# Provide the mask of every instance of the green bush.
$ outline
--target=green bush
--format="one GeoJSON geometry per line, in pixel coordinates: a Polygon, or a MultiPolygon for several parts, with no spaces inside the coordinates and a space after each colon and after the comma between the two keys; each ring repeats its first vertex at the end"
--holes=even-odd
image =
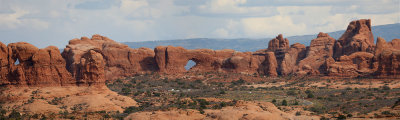
{"type": "Polygon", "coordinates": [[[8,118],[11,119],[21,119],[21,114],[18,112],[14,110],[9,114],[8,118]]]}
{"type": "Polygon", "coordinates": [[[307,98],[314,98],[314,95],[312,93],[308,93],[307,96],[307,98]]]}
{"type": "Polygon", "coordinates": [[[381,89],[386,90],[390,90],[391,88],[389,86],[385,85],[381,87],[383,88],[381,89]]]}
{"type": "Polygon", "coordinates": [[[294,96],[298,94],[293,90],[291,90],[287,92],[287,95],[291,95],[294,96]]]}
{"type": "Polygon", "coordinates": [[[295,114],[296,116],[300,116],[301,114],[300,110],[299,112],[298,110],[295,114]]]}
{"type": "Polygon", "coordinates": [[[339,120],[345,120],[346,118],[346,116],[340,114],[337,118],[339,120]]]}
{"type": "Polygon", "coordinates": [[[141,107],[129,106],[131,107],[126,108],[124,111],[124,113],[128,113],[128,114],[141,111],[144,109],[141,107]]]}
{"type": "Polygon", "coordinates": [[[288,104],[286,100],[284,99],[282,102],[283,107],[284,106],[287,106],[288,104]]]}
{"type": "Polygon", "coordinates": [[[125,95],[129,95],[131,93],[131,89],[127,88],[122,88],[121,93],[125,95]]]}

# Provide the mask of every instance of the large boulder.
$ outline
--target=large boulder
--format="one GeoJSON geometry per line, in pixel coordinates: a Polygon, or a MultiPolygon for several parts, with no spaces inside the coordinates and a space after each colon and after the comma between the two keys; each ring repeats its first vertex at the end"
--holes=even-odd
{"type": "Polygon", "coordinates": [[[348,26],[346,31],[345,32],[338,40],[335,44],[335,49],[334,58],[338,58],[343,55],[349,55],[356,52],[373,52],[375,47],[374,42],[374,38],[371,29],[371,20],[369,19],[362,19],[360,20],[352,21],[348,26]]]}

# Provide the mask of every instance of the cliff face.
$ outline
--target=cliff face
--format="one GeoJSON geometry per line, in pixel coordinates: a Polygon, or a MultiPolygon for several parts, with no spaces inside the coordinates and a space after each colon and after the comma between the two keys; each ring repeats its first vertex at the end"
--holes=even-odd
{"type": "Polygon", "coordinates": [[[255,52],[238,52],[230,49],[222,50],[199,49],[189,50],[181,47],[165,46],[158,46],[154,50],[147,48],[132,49],[125,45],[114,41],[106,37],[98,35],[93,35],[92,38],[83,37],[80,39],[71,39],[61,55],[57,47],[50,46],[43,49],[39,49],[28,43],[21,42],[17,43],[12,43],[7,46],[0,42],[0,85],[40,86],[90,85],[104,85],[104,81],[113,79],[152,72],[157,72],[169,74],[183,74],[186,72],[217,72],[251,74],[257,74],[274,76],[281,75],[319,75],[352,77],[370,75],[381,77],[400,77],[400,39],[395,39],[390,42],[386,42],[383,38],[378,38],[377,45],[374,44],[371,29],[371,20],[358,20],[350,23],[346,31],[338,41],[337,41],[325,33],[319,33],[316,39],[313,39],[308,47],[298,43],[289,46],[288,40],[280,35],[270,41],[267,49],[259,50],[255,52]],[[189,60],[193,60],[197,64],[189,70],[183,68],[189,60]]]}
{"type": "MultiPolygon", "coordinates": [[[[173,73],[173,74],[186,72],[185,66],[189,60],[192,60],[197,64],[188,71],[199,72],[207,72],[211,71],[226,72],[242,73],[251,74],[258,73],[259,68],[263,64],[268,64],[273,63],[271,57],[276,58],[269,54],[265,55],[262,53],[240,52],[228,49],[224,50],[197,49],[193,50],[188,50],[181,47],[175,47],[171,46],[163,47],[165,46],[160,46],[155,49],[155,58],[160,72],[167,73],[173,73]]],[[[275,67],[272,65],[263,66],[262,74],[273,75],[277,75],[274,73],[269,71],[269,67],[275,67]]]]}
{"type": "Polygon", "coordinates": [[[369,19],[360,19],[362,20],[353,21],[348,25],[347,29],[343,35],[336,41],[335,46],[335,53],[333,57],[338,58],[343,55],[349,55],[355,52],[373,52],[375,47],[374,42],[374,38],[371,29],[371,20],[369,19]]]}
{"type": "Polygon", "coordinates": [[[106,72],[104,74],[105,79],[114,79],[119,77],[130,76],[137,74],[141,74],[158,70],[156,63],[154,58],[155,54],[153,50],[148,48],[144,48],[134,49],[130,48],[126,45],[116,42],[106,37],[98,35],[93,35],[92,38],[83,37],[80,39],[74,39],[69,41],[69,43],[64,50],[62,54],[63,57],[66,61],[66,65],[68,70],[76,79],[80,79],[80,68],[82,60],[81,60],[88,51],[94,50],[102,55],[104,60],[104,69],[106,72]]]}
{"type": "Polygon", "coordinates": [[[22,42],[17,43],[12,43],[5,47],[5,45],[1,43],[1,72],[1,81],[2,85],[7,85],[30,86],[61,86],[66,85],[75,84],[72,78],[70,73],[66,70],[65,65],[65,61],[62,57],[57,47],[51,46],[43,49],[39,49],[32,45],[28,43],[22,42]]]}

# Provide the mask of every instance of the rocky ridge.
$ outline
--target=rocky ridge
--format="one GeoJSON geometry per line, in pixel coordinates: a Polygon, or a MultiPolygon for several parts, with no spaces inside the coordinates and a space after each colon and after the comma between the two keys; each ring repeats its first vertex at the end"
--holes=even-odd
{"type": "Polygon", "coordinates": [[[351,21],[346,31],[339,40],[336,40],[325,33],[319,33],[318,37],[312,40],[310,46],[306,46],[298,43],[289,46],[289,41],[280,34],[269,42],[267,49],[259,50],[255,52],[240,52],[228,49],[222,50],[200,49],[189,50],[182,47],[166,46],[159,46],[154,49],[144,48],[133,49],[123,44],[114,41],[106,37],[98,35],[93,35],[92,38],[83,37],[79,39],[71,39],[61,55],[57,48],[52,46],[43,49],[39,49],[28,43],[21,42],[8,44],[7,46],[0,42],[0,85],[40,86],[95,85],[104,85],[105,80],[108,80],[140,74],[155,72],[170,74],[183,74],[187,72],[211,72],[234,73],[265,75],[273,76],[282,75],[311,75],[332,76],[351,77],[366,76],[389,77],[398,77],[400,74],[400,39],[395,39],[390,42],[387,42],[379,37],[375,46],[373,36],[371,30],[371,21],[366,19],[351,21]],[[188,71],[184,67],[190,59],[197,63],[188,71]],[[15,64],[17,60],[20,64],[15,64]]]}

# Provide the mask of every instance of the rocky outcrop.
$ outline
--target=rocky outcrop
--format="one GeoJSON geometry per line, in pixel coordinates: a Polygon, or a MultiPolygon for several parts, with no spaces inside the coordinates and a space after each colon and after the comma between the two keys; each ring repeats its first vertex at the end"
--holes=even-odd
{"type": "Polygon", "coordinates": [[[355,77],[361,75],[366,75],[371,74],[375,71],[373,63],[374,63],[373,59],[374,55],[372,53],[364,52],[357,52],[348,56],[346,55],[341,56],[338,61],[335,62],[333,59],[330,59],[326,60],[326,64],[329,76],[348,77],[355,77]]]}
{"type": "Polygon", "coordinates": [[[154,51],[148,48],[144,48],[134,49],[130,48],[126,45],[116,42],[106,37],[98,35],[93,35],[92,38],[83,37],[80,39],[75,39],[71,40],[64,50],[62,55],[66,60],[67,64],[67,68],[77,80],[81,78],[78,78],[80,73],[79,69],[81,60],[84,54],[91,50],[95,49],[103,55],[105,67],[105,79],[114,79],[119,77],[130,76],[137,74],[141,74],[150,72],[155,71],[158,69],[154,59],[155,54],[154,51]]]}
{"type": "Polygon", "coordinates": [[[377,55],[381,53],[382,51],[387,50],[400,50],[400,39],[394,39],[390,42],[386,42],[386,40],[382,39],[384,38],[378,37],[377,40],[377,44],[375,48],[375,55],[377,55]]]}
{"type": "Polygon", "coordinates": [[[334,58],[338,58],[343,55],[349,55],[356,52],[374,52],[374,46],[375,48],[373,35],[371,29],[371,20],[369,19],[362,19],[360,20],[352,21],[345,32],[338,40],[335,44],[335,49],[334,58]]]}
{"type": "Polygon", "coordinates": [[[376,75],[380,77],[400,77],[400,50],[385,50],[376,56],[376,60],[379,61],[378,64],[378,68],[375,75],[376,75]]]}
{"type": "MultiPolygon", "coordinates": [[[[277,37],[269,41],[268,46],[268,48],[263,50],[259,50],[256,52],[263,52],[261,51],[268,52],[274,52],[275,58],[276,56],[277,66],[277,73],[280,75],[285,75],[292,71],[291,69],[287,69],[287,66],[285,65],[289,65],[293,63],[293,58],[298,58],[297,57],[297,56],[291,54],[297,54],[299,50],[297,49],[304,49],[301,47],[305,46],[298,44],[293,46],[291,50],[290,47],[289,42],[287,38],[284,38],[282,34],[279,34],[277,37]]],[[[296,62],[297,59],[295,59],[296,62]]]]}
{"type": "Polygon", "coordinates": [[[277,76],[278,75],[277,72],[277,67],[278,67],[275,55],[273,52],[267,52],[261,56],[260,60],[263,61],[259,67],[258,70],[259,73],[261,74],[273,76],[277,76]],[[264,58],[261,57],[263,56],[264,58]]]}
{"type": "Polygon", "coordinates": [[[378,37],[376,47],[373,42],[373,36],[371,30],[371,20],[358,20],[350,23],[346,31],[338,41],[331,37],[325,33],[319,33],[316,39],[313,39],[309,47],[298,43],[293,44],[289,48],[289,41],[280,34],[275,38],[269,41],[268,48],[252,52],[240,52],[228,49],[222,50],[198,49],[189,50],[182,47],[164,46],[159,46],[154,49],[144,48],[133,49],[123,44],[114,41],[106,37],[98,35],[93,35],[92,38],[84,37],[77,39],[71,39],[61,55],[57,48],[52,46],[43,49],[39,49],[28,43],[21,42],[17,43],[12,43],[7,46],[0,42],[0,85],[51,86],[80,85],[104,85],[104,81],[133,75],[154,72],[170,74],[183,74],[187,72],[211,72],[255,74],[275,76],[280,75],[322,75],[350,77],[369,75],[386,76],[399,76],[399,64],[400,39],[395,39],[390,42],[386,42],[383,38],[378,37]],[[193,61],[197,64],[188,71],[184,68],[189,60],[193,61]]]}
{"type": "Polygon", "coordinates": [[[12,43],[8,45],[7,50],[5,50],[5,44],[1,45],[2,53],[1,62],[2,66],[1,73],[1,84],[4,85],[34,86],[61,86],[75,84],[69,72],[65,68],[65,62],[60,53],[58,48],[51,46],[43,49],[39,49],[32,45],[28,43],[22,42],[17,43],[12,43]],[[19,62],[16,64],[17,60],[19,62]]]}
{"type": "Polygon", "coordinates": [[[333,48],[335,41],[336,40],[328,35],[328,34],[320,32],[317,37],[317,38],[312,40],[310,45],[308,48],[305,58],[299,62],[299,66],[298,70],[296,74],[301,75],[309,74],[313,75],[322,74],[326,74],[326,66],[324,66],[326,60],[332,58],[333,54],[333,48]]]}
{"type": "Polygon", "coordinates": [[[280,75],[288,75],[294,73],[297,69],[299,61],[303,59],[305,57],[306,53],[306,49],[305,45],[297,43],[296,43],[292,45],[291,46],[285,53],[282,61],[280,64],[280,68],[278,68],[278,72],[282,74],[280,75]]]}
{"type": "Polygon", "coordinates": [[[0,42],[0,84],[9,84],[10,81],[8,79],[9,69],[9,65],[10,67],[8,60],[9,62],[8,57],[9,59],[8,50],[8,49],[6,45],[0,42]]]}
{"type": "Polygon", "coordinates": [[[268,46],[268,50],[271,51],[275,51],[281,49],[288,49],[290,45],[289,42],[290,41],[286,38],[283,38],[283,35],[281,34],[280,33],[277,37],[269,41],[268,46]]]}
{"type": "Polygon", "coordinates": [[[77,78],[77,82],[78,84],[89,85],[95,85],[103,83],[105,83],[105,70],[104,72],[105,66],[105,62],[103,56],[100,51],[93,49],[95,50],[90,50],[84,54],[83,54],[79,64],[78,67],[76,78],[77,78]]]}
{"type": "Polygon", "coordinates": [[[261,75],[262,74],[271,75],[275,76],[277,74],[271,70],[276,68],[276,60],[269,62],[274,59],[275,59],[274,55],[270,53],[265,54],[263,53],[258,53],[254,54],[250,52],[239,52],[232,50],[227,49],[225,50],[218,50],[202,49],[188,50],[184,48],[180,47],[166,46],[160,46],[155,48],[155,59],[159,68],[159,72],[176,74],[177,73],[182,73],[188,71],[184,68],[188,61],[191,60],[197,64],[191,68],[188,72],[207,72],[211,71],[240,73],[251,74],[258,73],[258,71],[262,71],[261,75]],[[265,65],[261,69],[261,65],[265,65]]]}
{"type": "Polygon", "coordinates": [[[379,37],[378,36],[377,43],[375,50],[375,61],[378,61],[375,66],[377,66],[377,70],[375,74],[376,76],[383,77],[399,77],[400,75],[400,39],[394,39],[390,42],[386,42],[383,38],[379,37]]]}

